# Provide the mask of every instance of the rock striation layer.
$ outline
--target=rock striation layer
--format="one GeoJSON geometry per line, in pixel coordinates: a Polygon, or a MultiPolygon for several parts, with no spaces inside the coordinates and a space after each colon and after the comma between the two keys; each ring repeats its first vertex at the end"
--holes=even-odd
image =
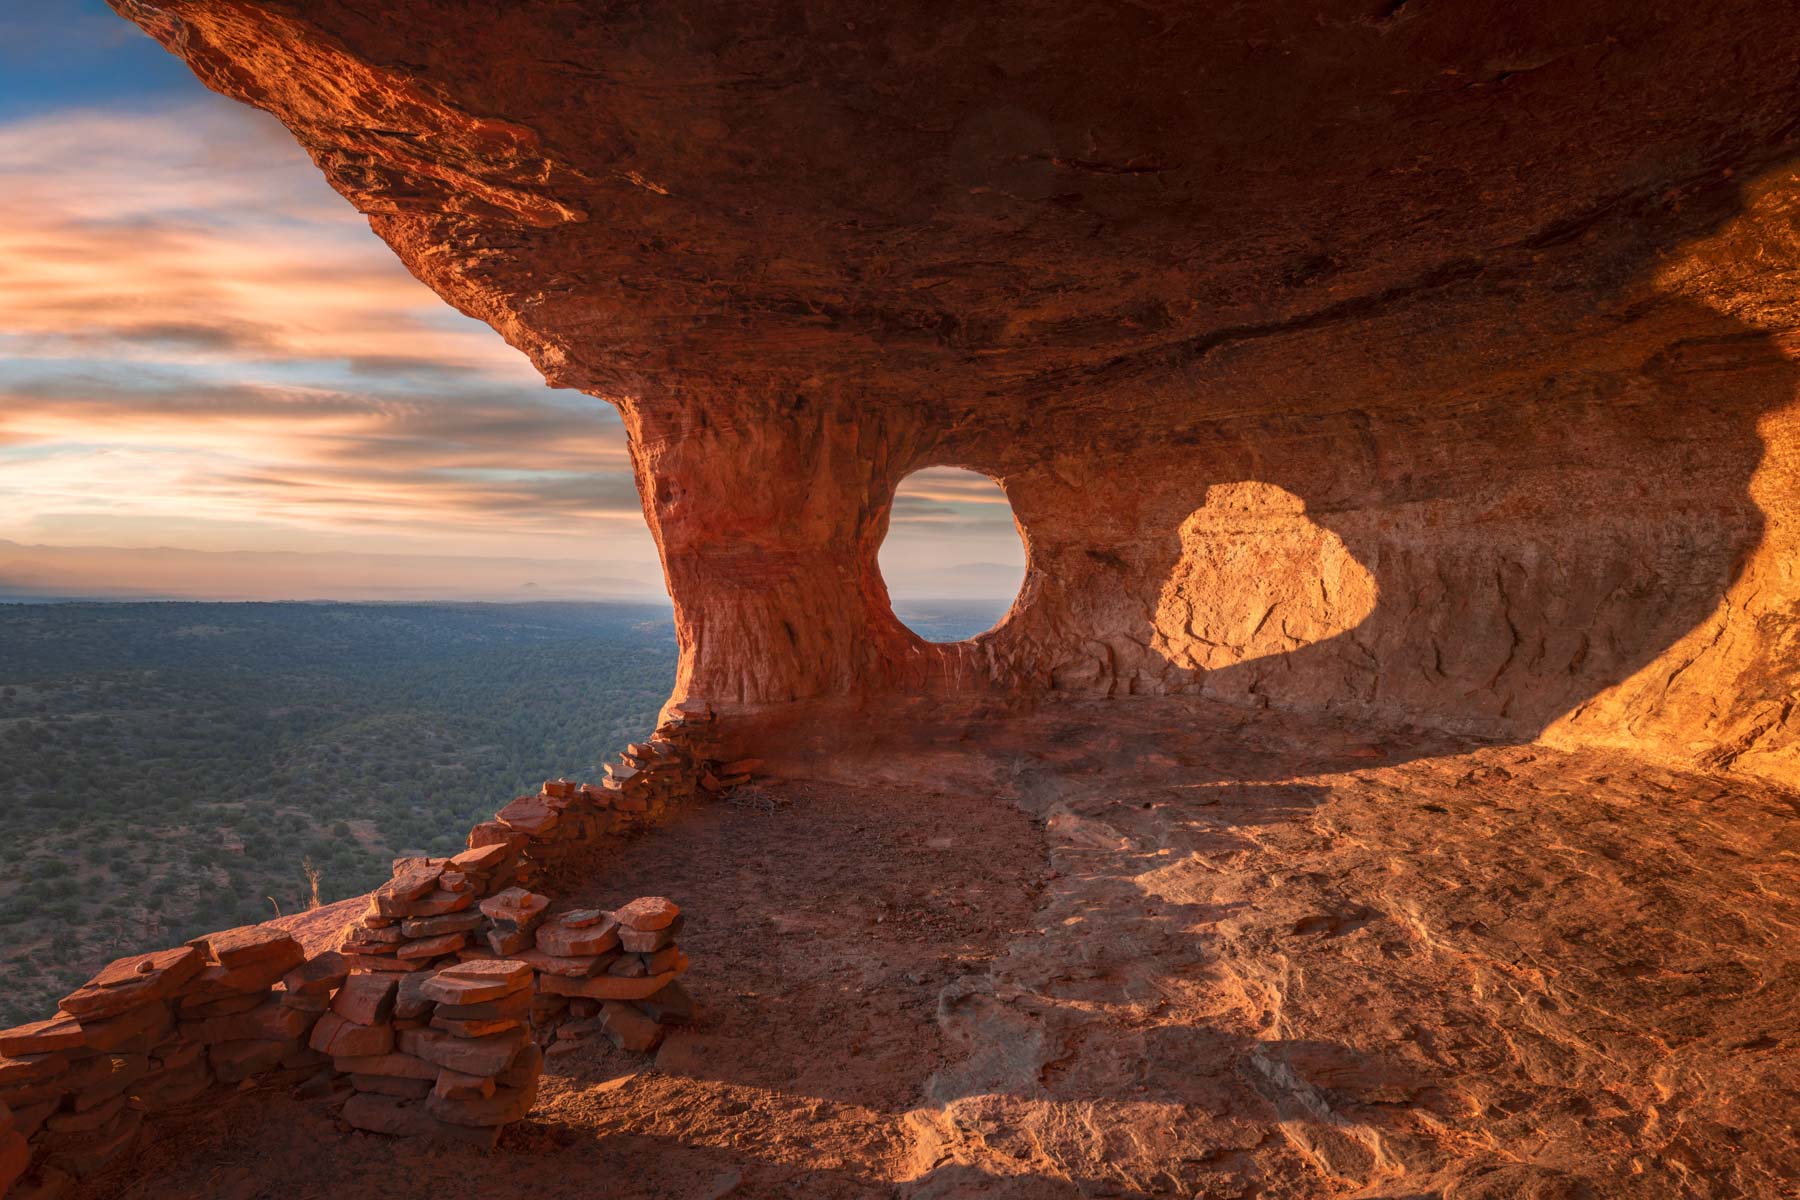
{"type": "Polygon", "coordinates": [[[1238,703],[1343,711],[1508,739],[1633,746],[1684,763],[1800,782],[1797,335],[1796,21],[1774,0],[1559,4],[1544,0],[1284,0],[1251,6],[999,1],[960,9],[852,0],[490,5],[417,0],[371,9],[342,0],[111,0],[219,90],[273,112],[420,278],[528,354],[550,381],[619,406],[674,601],[683,654],[676,695],[771,719],[800,702],[862,705],[902,696],[1193,693],[1238,703]],[[949,646],[924,643],[894,618],[875,562],[895,485],[930,464],[986,471],[1005,486],[1029,549],[1027,580],[1008,618],[987,636],[949,646]]]}

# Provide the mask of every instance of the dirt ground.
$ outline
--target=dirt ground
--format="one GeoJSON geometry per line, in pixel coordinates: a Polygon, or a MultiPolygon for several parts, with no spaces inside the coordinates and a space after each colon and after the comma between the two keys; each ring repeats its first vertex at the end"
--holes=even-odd
{"type": "Polygon", "coordinates": [[[1800,828],[1795,797],[1758,784],[1674,772],[1623,756],[1484,746],[1161,699],[1056,708],[849,762],[692,809],[608,856],[572,900],[615,904],[649,891],[685,905],[700,1021],[649,1059],[591,1043],[551,1058],[538,1106],[492,1155],[339,1132],[328,1106],[255,1090],[166,1121],[131,1165],[91,1184],[91,1198],[448,1196],[693,1200],[740,1198],[1190,1196],[1239,1200],[1332,1197],[1474,1200],[1795,1196],[1800,1188],[1800,828]]]}

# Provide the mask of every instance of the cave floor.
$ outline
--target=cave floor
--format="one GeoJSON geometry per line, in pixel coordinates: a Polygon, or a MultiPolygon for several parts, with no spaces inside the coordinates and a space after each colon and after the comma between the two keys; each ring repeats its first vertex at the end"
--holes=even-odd
{"type": "Polygon", "coordinates": [[[612,904],[654,890],[684,903],[700,1023],[671,1037],[653,1061],[592,1042],[550,1059],[538,1106],[492,1156],[338,1133],[327,1106],[254,1090],[167,1122],[130,1169],[90,1183],[90,1196],[251,1198],[414,1196],[589,1198],[1104,1196],[1502,1198],[1795,1196],[1800,1179],[1800,827],[1795,796],[1751,781],[1679,773],[1620,754],[1487,745],[1173,700],[1061,706],[834,764],[832,777],[771,783],[679,814],[669,825],[617,848],[583,898],[612,904]]]}

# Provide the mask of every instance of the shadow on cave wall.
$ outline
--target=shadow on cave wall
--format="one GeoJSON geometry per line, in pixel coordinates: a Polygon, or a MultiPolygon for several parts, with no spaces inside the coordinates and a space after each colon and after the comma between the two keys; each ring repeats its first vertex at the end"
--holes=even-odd
{"type": "MultiPolygon", "coordinates": [[[[1341,417],[1322,440],[1340,446],[1403,446],[1408,467],[1385,472],[1377,453],[1340,469],[1305,455],[1268,455],[1263,479],[1304,499],[1294,520],[1324,529],[1374,579],[1375,603],[1363,616],[1353,598],[1335,609],[1350,618],[1333,631],[1328,610],[1302,628],[1324,632],[1280,654],[1256,656],[1195,674],[1200,694],[1237,702],[1341,710],[1498,738],[1530,740],[1563,715],[1653,663],[1716,613],[1764,535],[1766,518],[1748,490],[1765,450],[1757,425],[1766,412],[1792,403],[1800,375],[1767,337],[1705,311],[1685,315],[1708,330],[1656,351],[1636,372],[1585,381],[1577,397],[1497,404],[1454,418],[1386,412],[1341,417]]],[[[1149,569],[1160,579],[1178,573],[1193,548],[1176,545],[1149,569]]],[[[1157,635],[1178,645],[1181,633],[1164,627],[1157,635]]]]}
{"type": "MultiPolygon", "coordinates": [[[[1765,455],[1764,418],[1794,405],[1800,374],[1770,335],[1711,307],[1645,285],[1644,273],[1741,213],[1735,193],[1673,236],[1640,233],[1628,212],[1606,246],[1542,266],[1535,262],[1321,331],[1264,339],[1191,379],[1167,370],[1119,382],[1116,408],[1132,415],[1102,423],[1107,392],[1014,413],[1006,433],[977,422],[940,433],[927,414],[859,415],[852,498],[864,506],[844,536],[863,539],[862,609],[824,648],[839,678],[809,703],[761,707],[747,725],[747,750],[816,733],[816,747],[843,751],[910,724],[946,726],[1057,694],[1080,698],[1179,694],[1522,743],[1668,656],[1668,688],[1686,669],[1670,650],[1714,619],[1765,537],[1769,519],[1751,492],[1765,455]],[[903,627],[871,580],[893,482],[931,464],[961,466],[1001,479],[1029,542],[1031,565],[1015,607],[996,629],[961,644],[929,645],[903,627]],[[1274,592],[1294,597],[1336,571],[1335,595],[1305,602],[1301,621],[1282,629],[1293,609],[1237,612],[1252,636],[1221,648],[1193,625],[1196,601],[1229,626],[1233,589],[1289,575],[1274,592]],[[1277,552],[1228,563],[1235,506],[1277,552]],[[1533,307],[1518,299],[1562,276],[1578,282],[1533,307]],[[1372,346],[1353,371],[1338,364],[1372,346]],[[1577,286],[1595,276],[1611,289],[1577,286]]],[[[1767,659],[1779,642],[1738,614],[1743,644],[1767,659]]],[[[1650,689],[1621,720],[1655,726],[1659,697],[1650,689]]],[[[1659,734],[1665,746],[1717,734],[1671,722],[1659,734]]]]}
{"type": "MultiPolygon", "coordinates": [[[[1629,254],[1596,272],[1618,282],[1601,315],[1556,308],[1512,319],[1492,316],[1493,295],[1464,296],[1460,313],[1484,314],[1501,331],[1479,360],[1487,374],[1458,381],[1453,357],[1426,365],[1388,398],[1365,364],[1329,410],[1208,417],[1165,416],[1174,430],[1142,434],[1104,462],[1066,457],[1038,472],[1027,457],[981,465],[1008,478],[1015,506],[1040,547],[1018,611],[979,650],[1021,678],[1048,677],[1052,689],[1077,695],[1196,694],[1256,708],[1270,705],[1421,725],[1492,739],[1526,741],[1655,662],[1714,617],[1764,537],[1768,519],[1750,492],[1766,449],[1759,425],[1769,413],[1794,405],[1800,374],[1769,334],[1697,302],[1641,289],[1641,273],[1741,213],[1735,195],[1673,239],[1629,233],[1629,254]],[[1290,573],[1284,597],[1316,584],[1335,553],[1346,595],[1257,612],[1223,594],[1290,573]],[[1232,561],[1232,522],[1217,511],[1237,502],[1276,551],[1232,561]],[[1210,630],[1238,622],[1249,634],[1236,645],[1218,645],[1210,630]],[[1084,527],[1098,512],[1114,518],[1100,538],[1084,527]],[[1436,403],[1409,402],[1436,383],[1445,389],[1436,403]],[[1373,605],[1354,580],[1360,571],[1374,584],[1373,605]],[[1171,471],[1169,449],[1187,456],[1171,471]]],[[[1400,312],[1299,349],[1321,358],[1359,339],[1394,340],[1415,313],[1400,312]]],[[[1445,335],[1441,319],[1419,356],[1456,348],[1476,361],[1469,335],[1445,335]]],[[[1654,694],[1628,717],[1655,724],[1654,694]]],[[[1269,358],[1231,364],[1224,375],[1251,373],[1269,358]]],[[[1672,655],[1665,693],[1687,666],[1672,655]]],[[[1751,628],[1764,656],[1774,640],[1751,628]]],[[[1059,435],[1079,445],[1069,420],[1059,435]]]]}

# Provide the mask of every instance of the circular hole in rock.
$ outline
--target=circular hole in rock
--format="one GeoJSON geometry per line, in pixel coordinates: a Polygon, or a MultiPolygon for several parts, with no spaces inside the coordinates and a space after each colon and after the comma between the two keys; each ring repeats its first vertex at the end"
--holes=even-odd
{"type": "Polygon", "coordinates": [[[1018,593],[1025,574],[1025,548],[1010,503],[997,482],[981,473],[957,468],[935,467],[911,473],[897,487],[878,561],[895,615],[913,631],[930,642],[952,642],[970,638],[999,624],[1018,593]]]}

